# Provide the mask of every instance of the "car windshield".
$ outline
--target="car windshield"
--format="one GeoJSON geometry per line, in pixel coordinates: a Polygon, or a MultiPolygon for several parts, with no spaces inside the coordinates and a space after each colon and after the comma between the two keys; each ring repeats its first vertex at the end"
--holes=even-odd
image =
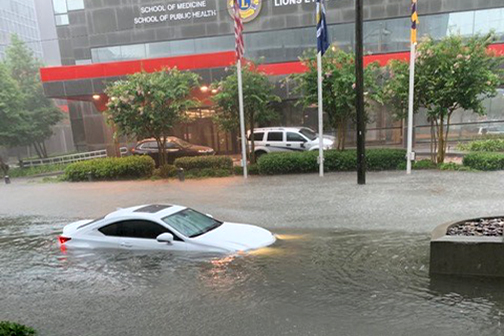
{"type": "Polygon", "coordinates": [[[187,148],[192,146],[193,145],[185,141],[178,138],[169,138],[168,141],[175,143],[180,146],[184,148],[187,148]]]}
{"type": "Polygon", "coordinates": [[[310,129],[306,128],[302,128],[298,131],[305,136],[310,140],[313,140],[317,138],[317,134],[313,131],[310,129]]]}
{"type": "Polygon", "coordinates": [[[222,222],[200,213],[192,209],[186,209],[179,212],[164,218],[163,217],[163,221],[179,232],[188,237],[191,238],[201,235],[214,229],[220,226],[222,222]]]}

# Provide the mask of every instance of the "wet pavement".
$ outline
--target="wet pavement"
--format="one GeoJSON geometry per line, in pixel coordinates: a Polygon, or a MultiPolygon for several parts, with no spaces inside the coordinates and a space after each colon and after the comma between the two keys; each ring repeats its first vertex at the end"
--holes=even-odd
{"type": "Polygon", "coordinates": [[[504,332],[504,281],[476,278],[428,277],[429,233],[434,226],[447,220],[475,217],[482,214],[498,214],[503,205],[501,173],[475,173],[446,174],[434,172],[418,175],[408,181],[396,172],[371,174],[366,187],[355,186],[355,174],[333,174],[322,182],[317,176],[257,178],[244,183],[236,178],[185,182],[132,182],[61,184],[38,184],[19,182],[0,188],[0,319],[16,320],[33,326],[43,335],[498,335],[504,332]],[[187,204],[226,220],[250,222],[269,228],[281,237],[274,246],[246,255],[227,257],[122,251],[61,251],[55,240],[65,224],[74,219],[99,216],[117,206],[160,201],[187,204]]]}

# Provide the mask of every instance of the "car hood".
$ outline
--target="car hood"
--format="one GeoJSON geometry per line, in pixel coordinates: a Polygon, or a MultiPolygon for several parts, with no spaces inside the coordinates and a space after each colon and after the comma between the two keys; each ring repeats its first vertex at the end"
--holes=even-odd
{"type": "Polygon", "coordinates": [[[273,244],[276,240],[275,236],[267,230],[253,225],[233,223],[225,222],[217,228],[200,236],[190,239],[194,243],[224,250],[227,252],[233,252],[253,250],[273,244]]]}
{"type": "Polygon", "coordinates": [[[191,145],[189,148],[192,150],[196,151],[203,150],[212,150],[213,152],[213,148],[205,146],[197,145],[191,145]]]}
{"type": "MultiPolygon", "coordinates": [[[[323,138],[323,143],[325,146],[329,145],[333,145],[335,138],[332,136],[328,136],[324,135],[323,138]]],[[[312,140],[312,144],[313,142],[316,146],[318,144],[319,140],[318,136],[316,139],[312,140]]]]}

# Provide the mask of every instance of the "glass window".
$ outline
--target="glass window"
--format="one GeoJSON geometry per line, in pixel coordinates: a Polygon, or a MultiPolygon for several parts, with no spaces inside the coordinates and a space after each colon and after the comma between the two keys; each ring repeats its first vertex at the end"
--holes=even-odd
{"type": "Polygon", "coordinates": [[[68,15],[64,14],[65,15],[57,15],[55,16],[56,26],[67,25],[69,24],[69,20],[68,15]]]}
{"type": "Polygon", "coordinates": [[[56,14],[63,14],[67,13],[67,5],[66,0],[53,0],[53,6],[55,15],[56,14]]]}
{"type": "Polygon", "coordinates": [[[127,60],[142,59],[146,57],[145,48],[145,44],[137,44],[135,45],[129,45],[121,46],[120,49],[120,59],[123,60],[127,60]]]}
{"type": "Polygon", "coordinates": [[[305,136],[310,140],[313,140],[317,138],[318,137],[316,133],[310,129],[308,128],[301,128],[299,132],[305,136]]]}
{"type": "Polygon", "coordinates": [[[289,132],[287,132],[287,141],[290,142],[305,142],[306,140],[304,137],[297,133],[289,132]]]}
{"type": "MultiPolygon", "coordinates": [[[[254,139],[254,141],[263,141],[264,136],[264,132],[255,132],[253,137],[254,139]]],[[[252,137],[249,137],[249,141],[250,139],[252,137]]]]}
{"type": "Polygon", "coordinates": [[[67,7],[68,11],[85,9],[84,8],[84,1],[82,0],[67,0],[67,7]]]}
{"type": "Polygon", "coordinates": [[[222,222],[215,219],[202,214],[192,209],[186,209],[179,212],[164,218],[163,217],[163,221],[169,225],[174,229],[186,236],[192,238],[201,235],[214,229],[222,225],[222,222]]]}
{"type": "Polygon", "coordinates": [[[105,235],[110,236],[124,237],[135,238],[150,239],[154,239],[161,234],[170,231],[163,226],[153,222],[142,220],[128,220],[106,225],[98,230],[105,235]]]}
{"type": "Polygon", "coordinates": [[[92,58],[94,62],[107,62],[116,61],[121,59],[121,50],[119,46],[115,47],[108,47],[93,49],[92,52],[92,58]]]}
{"type": "Polygon", "coordinates": [[[156,43],[147,43],[146,48],[146,52],[147,58],[156,58],[167,57],[171,55],[170,48],[170,42],[160,42],[156,43]]]}
{"type": "Polygon", "coordinates": [[[283,132],[268,132],[267,141],[283,141],[283,132]]]}
{"type": "Polygon", "coordinates": [[[178,40],[180,41],[175,41],[171,42],[171,50],[172,56],[183,55],[188,55],[195,54],[195,40],[178,40]]]}

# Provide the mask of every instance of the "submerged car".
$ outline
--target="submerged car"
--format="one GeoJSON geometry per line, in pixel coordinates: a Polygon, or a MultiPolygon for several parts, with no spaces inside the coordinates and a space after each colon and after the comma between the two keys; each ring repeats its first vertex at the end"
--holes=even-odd
{"type": "Polygon", "coordinates": [[[61,236],[59,236],[59,244],[67,248],[103,248],[139,250],[188,251],[219,253],[232,253],[253,250],[271,245],[276,241],[276,237],[267,230],[253,225],[224,222],[217,220],[210,215],[206,215],[190,208],[174,205],[150,204],[120,209],[96,220],[82,220],[66,225],[61,236]]]}
{"type": "MultiPolygon", "coordinates": [[[[195,145],[176,137],[171,136],[166,138],[165,149],[167,163],[173,163],[177,158],[191,156],[196,156],[215,155],[214,149],[205,146],[195,145]]],[[[131,150],[133,155],[150,155],[155,161],[157,165],[159,162],[159,148],[155,139],[145,139],[137,143],[136,147],[131,150]]]]}

